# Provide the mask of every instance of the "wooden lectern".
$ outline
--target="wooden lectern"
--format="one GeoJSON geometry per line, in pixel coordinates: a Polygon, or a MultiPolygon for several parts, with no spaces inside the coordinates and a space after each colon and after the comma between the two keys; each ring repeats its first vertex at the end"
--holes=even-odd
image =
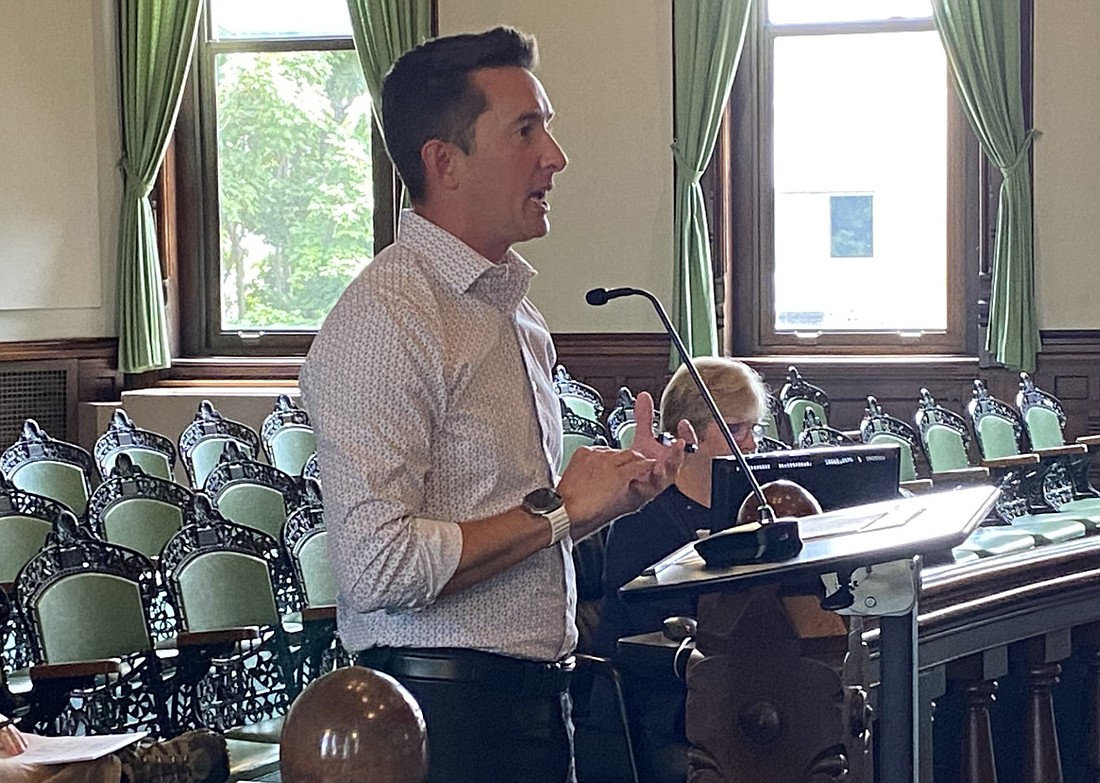
{"type": "Polygon", "coordinates": [[[688,783],[865,783],[873,779],[867,694],[871,687],[866,649],[861,641],[862,616],[876,617],[879,625],[876,776],[881,783],[916,783],[918,755],[916,621],[922,557],[946,552],[966,539],[993,506],[998,491],[991,487],[976,487],[870,504],[803,518],[800,523],[804,549],[789,561],[709,569],[691,544],[686,546],[622,588],[627,601],[682,591],[698,594],[696,651],[687,667],[687,733],[690,744],[688,783]],[[823,585],[833,581],[829,596],[823,585]]]}

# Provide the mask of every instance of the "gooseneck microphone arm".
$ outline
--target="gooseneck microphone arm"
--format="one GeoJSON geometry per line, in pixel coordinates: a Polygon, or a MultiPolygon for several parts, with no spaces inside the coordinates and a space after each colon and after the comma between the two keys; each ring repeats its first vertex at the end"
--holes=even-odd
{"type": "Polygon", "coordinates": [[[611,289],[597,288],[589,290],[586,295],[586,303],[595,306],[602,306],[612,299],[628,296],[641,296],[651,303],[675,346],[682,361],[708,407],[733,456],[744,473],[758,504],[762,524],[768,524],[775,521],[775,513],[765,496],[757,479],[754,475],[716,403],[661,302],[651,293],[643,289],[623,287],[611,289]]]}

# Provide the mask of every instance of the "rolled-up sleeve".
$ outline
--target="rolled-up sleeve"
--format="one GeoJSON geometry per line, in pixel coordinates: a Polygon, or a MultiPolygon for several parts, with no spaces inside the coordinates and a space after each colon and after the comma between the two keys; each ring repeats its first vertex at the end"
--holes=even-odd
{"type": "Polygon", "coordinates": [[[356,612],[419,610],[431,604],[457,569],[462,549],[462,534],[458,523],[422,517],[425,475],[430,467],[434,425],[446,402],[439,345],[435,344],[422,303],[431,296],[417,296],[414,280],[402,280],[400,268],[394,275],[379,282],[388,289],[366,297],[366,286],[341,300],[312,349],[300,377],[304,401],[318,433],[317,452],[324,489],[329,551],[343,601],[356,612]]]}

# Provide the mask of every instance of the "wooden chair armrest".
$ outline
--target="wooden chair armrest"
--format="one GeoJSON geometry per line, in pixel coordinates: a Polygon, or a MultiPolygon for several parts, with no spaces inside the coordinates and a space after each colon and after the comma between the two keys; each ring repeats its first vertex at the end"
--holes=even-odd
{"type": "Polygon", "coordinates": [[[857,429],[855,430],[841,430],[841,433],[852,440],[857,443],[862,443],[862,435],[861,430],[857,429]]]}
{"type": "Polygon", "coordinates": [[[121,661],[116,658],[69,663],[49,664],[35,664],[31,666],[29,672],[32,683],[58,679],[91,678],[102,675],[118,674],[121,669],[121,661]]]}
{"type": "Polygon", "coordinates": [[[908,481],[903,481],[899,482],[899,489],[904,489],[915,494],[927,492],[933,490],[933,483],[932,479],[916,479],[908,481]]]}
{"type": "Polygon", "coordinates": [[[1034,450],[1035,454],[1042,458],[1074,454],[1082,454],[1086,453],[1088,449],[1085,444],[1076,444],[1076,443],[1058,447],[1052,447],[1034,450]]]}
{"type": "Polygon", "coordinates": [[[177,647],[181,649],[186,648],[236,643],[236,642],[260,639],[260,632],[258,626],[246,626],[219,630],[192,632],[181,632],[177,637],[177,647]]]}
{"type": "Polygon", "coordinates": [[[931,479],[934,485],[941,484],[973,484],[988,483],[990,479],[990,473],[988,467],[972,467],[940,472],[932,474],[931,479]]]}
{"type": "Polygon", "coordinates": [[[1019,466],[1038,463],[1040,459],[1038,455],[1033,453],[1012,456],[990,460],[982,460],[982,466],[989,468],[999,468],[1019,466]]]}
{"type": "Polygon", "coordinates": [[[304,608],[301,613],[303,623],[307,623],[334,620],[336,616],[336,608],[333,604],[332,606],[320,606],[304,608]]]}
{"type": "Polygon", "coordinates": [[[1079,444],[1083,444],[1087,447],[1100,446],[1100,434],[1095,435],[1087,435],[1078,437],[1075,442],[1079,444]]]}

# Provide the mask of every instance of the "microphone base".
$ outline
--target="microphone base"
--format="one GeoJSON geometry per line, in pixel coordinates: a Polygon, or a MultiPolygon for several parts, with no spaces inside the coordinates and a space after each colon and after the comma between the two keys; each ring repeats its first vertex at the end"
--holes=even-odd
{"type": "Polygon", "coordinates": [[[723,530],[695,543],[695,548],[708,567],[719,568],[764,562],[775,562],[793,558],[803,549],[803,543],[799,532],[798,519],[793,517],[783,517],[766,524],[756,522],[723,530]]]}

